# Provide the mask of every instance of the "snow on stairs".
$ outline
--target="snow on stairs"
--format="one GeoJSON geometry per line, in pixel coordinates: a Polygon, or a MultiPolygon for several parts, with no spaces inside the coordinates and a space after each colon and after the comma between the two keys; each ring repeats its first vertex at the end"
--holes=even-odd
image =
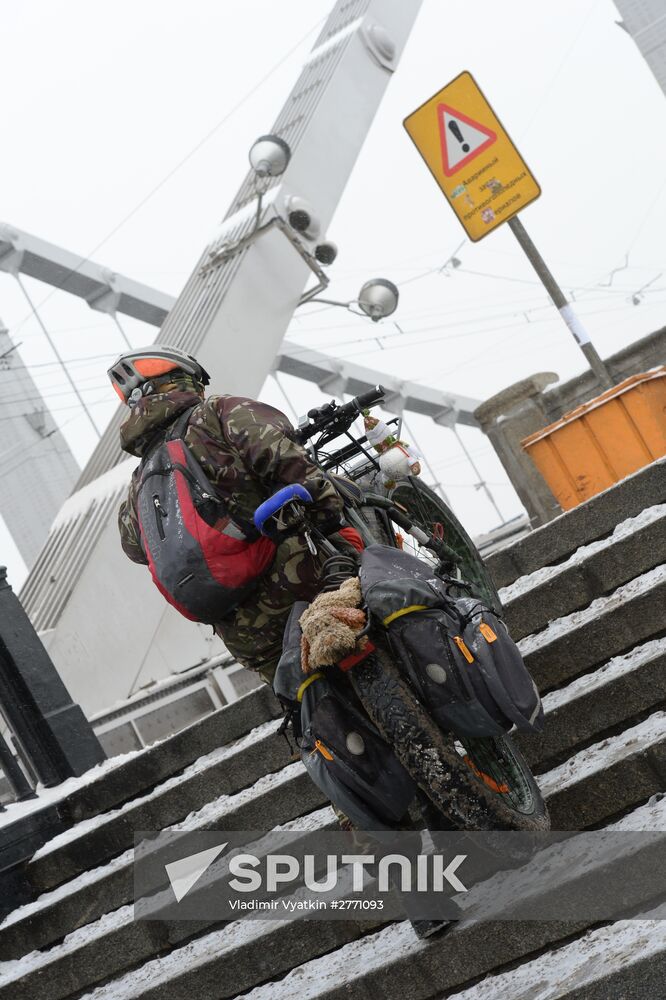
{"type": "MultiPolygon", "coordinates": [[[[654,970],[664,968],[666,923],[622,922],[597,930],[584,925],[490,922],[483,930],[484,949],[479,948],[479,930],[462,922],[440,937],[419,943],[407,923],[372,929],[354,921],[311,924],[244,920],[225,925],[132,923],[133,829],[231,827],[332,826],[334,817],[276,733],[277,706],[265,690],[225,709],[203,730],[193,726],[190,740],[180,734],[147,752],[148,778],[132,760],[91,784],[61,804],[64,823],[79,822],[36,852],[25,871],[38,899],[10,915],[0,927],[0,999],[88,997],[98,1000],[211,1000],[248,994],[255,1000],[286,996],[365,998],[378,995],[430,1000],[450,996],[460,1000],[490,1000],[504,995],[526,1000],[540,961],[549,962],[540,999],[600,1000],[612,996],[652,999],[654,970]],[[593,957],[649,939],[649,962],[644,952],[616,962],[593,957]],[[548,967],[558,969],[558,959],[572,974],[548,992],[548,967]]],[[[663,788],[666,771],[666,572],[664,568],[666,464],[659,462],[490,558],[489,563],[505,593],[507,617],[544,695],[548,729],[542,739],[522,737],[521,743],[541,782],[557,829],[599,827],[624,816],[662,828],[666,817],[662,802],[644,803],[663,788]]]]}
{"type": "MultiPolygon", "coordinates": [[[[155,958],[116,979],[80,995],[91,1000],[210,1000],[249,994],[246,1000],[286,1000],[295,994],[301,999],[360,1000],[381,996],[391,1000],[434,1000],[446,991],[462,988],[471,980],[523,960],[552,947],[563,946],[593,929],[589,921],[559,922],[484,920],[462,920],[441,937],[418,942],[408,922],[377,928],[356,926],[353,922],[310,923],[300,917],[289,920],[239,920],[214,929],[155,958]]],[[[51,1000],[72,994],[62,993],[62,976],[88,969],[90,977],[102,978],[106,966],[94,967],[103,955],[87,954],[85,963],[71,961],[96,931],[103,930],[103,921],[96,927],[82,928],[54,950],[61,955],[29,955],[12,970],[14,991],[5,994],[19,999],[46,996],[51,1000]],[[29,966],[33,974],[20,975],[29,966]]],[[[623,819],[615,828],[648,829],[666,826],[666,800],[657,797],[623,819]]],[[[632,970],[624,965],[619,969],[634,989],[625,995],[633,1000],[656,1000],[661,995],[641,991],[647,977],[655,973],[637,960],[632,970]]],[[[653,950],[662,967],[666,950],[665,921],[656,926],[653,950]]],[[[502,875],[494,877],[490,906],[502,909],[502,875]]],[[[130,907],[104,918],[108,927],[131,921],[130,907]]],[[[561,868],[543,892],[556,894],[562,890],[561,868]]],[[[567,877],[574,886],[581,877],[574,862],[567,877]]],[[[588,993],[575,993],[576,1000],[587,1000],[588,993]]],[[[486,886],[480,886],[476,899],[483,898],[486,886]]],[[[542,993],[539,1000],[552,1000],[550,993],[542,993]]],[[[623,996],[612,991],[600,997],[623,996]]],[[[128,932],[127,945],[130,949],[133,939],[128,932]]],[[[608,968],[602,971],[608,984],[608,968]]]]}
{"type": "MultiPolygon", "coordinates": [[[[23,960],[20,968],[9,964],[7,982],[0,977],[0,999],[28,1000],[47,987],[49,1000],[71,996],[74,991],[150,958],[208,926],[187,924],[172,926],[149,922],[132,922],[132,850],[90,874],[87,886],[75,878],[69,892],[66,884],[9,917],[0,930],[0,944],[4,958],[14,958],[36,947],[47,950],[23,960]],[[83,911],[85,926],[81,927],[81,891],[88,905],[83,911]],[[75,931],[61,944],[57,943],[67,931],[75,931]]],[[[649,754],[653,753],[666,761],[666,744],[663,713],[658,713],[635,730],[599,746],[588,749],[557,770],[544,775],[541,781],[553,813],[564,818],[563,828],[599,825],[620,807],[631,808],[659,790],[649,754]],[[607,781],[606,762],[612,761],[613,781],[624,792],[621,799],[598,794],[599,780],[607,781]],[[585,823],[579,820],[584,811],[585,823]]],[[[206,807],[177,825],[179,829],[195,829],[214,824],[219,828],[269,827],[284,823],[285,812],[296,818],[307,803],[303,793],[310,785],[301,763],[293,763],[278,773],[261,778],[254,786],[206,807]],[[247,822],[248,816],[263,815],[262,822],[247,822]]],[[[317,924],[315,949],[328,950],[341,931],[338,923],[317,924]]],[[[332,811],[323,807],[307,819],[310,826],[324,828],[333,824],[332,811]]],[[[68,849],[76,856],[79,837],[68,841],[68,849]]],[[[354,936],[354,924],[345,925],[347,937],[354,936]]]]}
{"type": "MultiPolygon", "coordinates": [[[[261,687],[215,714],[209,716],[167,739],[158,742],[143,750],[130,752],[107,761],[78,778],[69,779],[56,789],[49,790],[48,805],[39,809],[40,799],[8,807],[0,824],[0,883],[5,867],[21,857],[21,849],[28,839],[25,835],[26,820],[31,820],[43,813],[56,814],[50,826],[60,830],[112,808],[148,791],[166,778],[174,776],[202,757],[237,739],[267,720],[281,714],[272,693],[261,687]]],[[[30,839],[33,844],[29,857],[44,843],[44,837],[34,844],[36,833],[31,829],[30,839]]],[[[176,807],[188,806],[185,790],[176,807]]],[[[5,901],[0,895],[0,913],[5,901]]]]}

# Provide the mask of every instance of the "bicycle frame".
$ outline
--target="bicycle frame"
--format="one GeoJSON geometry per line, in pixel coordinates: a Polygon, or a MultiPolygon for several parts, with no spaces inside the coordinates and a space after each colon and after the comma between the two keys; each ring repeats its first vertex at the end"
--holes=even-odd
{"type": "MultiPolygon", "coordinates": [[[[383,387],[378,387],[342,405],[332,401],[310,411],[294,433],[294,438],[308,450],[313,462],[335,482],[340,479],[338,491],[344,497],[346,521],[358,530],[366,545],[378,543],[401,548],[405,540],[396,533],[398,529],[410,536],[412,549],[417,557],[434,564],[433,569],[469,582],[474,593],[500,613],[501,603],[497,590],[472,540],[445,501],[418,477],[409,476],[387,491],[383,483],[378,457],[374,455],[365,435],[351,433],[354,421],[370,408],[380,403],[384,395],[383,387]],[[355,499],[345,496],[344,480],[353,482],[362,495],[355,499]]],[[[400,438],[401,420],[397,417],[388,421],[396,438],[400,438]]]]}

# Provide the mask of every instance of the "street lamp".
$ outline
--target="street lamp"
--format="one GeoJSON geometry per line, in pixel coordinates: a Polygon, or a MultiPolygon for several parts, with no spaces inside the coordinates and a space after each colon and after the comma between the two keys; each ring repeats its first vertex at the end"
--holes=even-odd
{"type": "Polygon", "coordinates": [[[396,285],[386,279],[378,278],[366,282],[361,288],[358,299],[358,304],[363,312],[376,322],[394,313],[397,309],[399,297],[399,291],[396,285]]]}
{"type": "Polygon", "coordinates": [[[249,160],[252,167],[259,178],[274,177],[279,176],[285,171],[291,156],[291,151],[288,143],[278,136],[271,134],[260,137],[254,142],[249,152],[249,160]]]}
{"type": "MultiPolygon", "coordinates": [[[[375,278],[365,283],[361,288],[357,299],[349,301],[334,300],[321,297],[316,289],[303,296],[299,304],[320,303],[345,308],[356,315],[364,315],[371,318],[374,323],[393,314],[397,309],[399,298],[399,291],[396,285],[387,279],[375,278]]],[[[329,248],[329,244],[324,244],[316,248],[315,254],[322,263],[326,263],[317,252],[329,248]]],[[[330,244],[331,248],[337,249],[334,244],[330,244]]]]}
{"type": "Polygon", "coordinates": [[[395,284],[383,278],[372,279],[363,285],[356,300],[344,302],[317,297],[329,286],[329,279],[322,269],[331,265],[337,257],[338,249],[335,243],[327,239],[320,240],[321,225],[311,204],[299,195],[289,194],[284,197],[284,216],[273,206],[273,216],[262,224],[262,211],[264,199],[272,179],[283,175],[290,161],[291,150],[287,142],[276,134],[266,134],[256,139],[249,150],[249,161],[255,176],[256,209],[253,222],[243,235],[213,247],[199,273],[205,275],[248,246],[258,238],[274,228],[280,230],[317,278],[317,285],[302,295],[299,304],[318,302],[343,307],[358,315],[365,315],[375,322],[393,314],[398,306],[399,291],[395,284]]]}

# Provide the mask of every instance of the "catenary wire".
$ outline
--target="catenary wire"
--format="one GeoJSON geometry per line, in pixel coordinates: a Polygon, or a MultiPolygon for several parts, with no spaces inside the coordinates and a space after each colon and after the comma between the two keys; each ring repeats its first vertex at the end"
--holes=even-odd
{"type": "MultiPolygon", "coordinates": [[[[137,214],[143,207],[212,137],[270,78],[326,19],[327,15],[317,20],[299,39],[222,118],[162,178],[81,260],[76,268],[70,270],[58,285],[53,288],[38,304],[39,308],[65,285],[71,276],[114,236],[125,224],[137,214]]],[[[14,328],[15,333],[27,322],[31,314],[27,314],[14,328]]]]}

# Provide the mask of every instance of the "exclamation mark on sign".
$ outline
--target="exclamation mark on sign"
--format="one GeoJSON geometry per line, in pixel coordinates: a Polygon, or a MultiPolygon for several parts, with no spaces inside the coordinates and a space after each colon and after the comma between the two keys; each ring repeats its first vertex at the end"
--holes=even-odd
{"type": "Polygon", "coordinates": [[[462,151],[468,153],[470,148],[469,144],[465,142],[461,131],[458,122],[452,119],[448,123],[448,127],[456,139],[461,143],[462,151]]]}

